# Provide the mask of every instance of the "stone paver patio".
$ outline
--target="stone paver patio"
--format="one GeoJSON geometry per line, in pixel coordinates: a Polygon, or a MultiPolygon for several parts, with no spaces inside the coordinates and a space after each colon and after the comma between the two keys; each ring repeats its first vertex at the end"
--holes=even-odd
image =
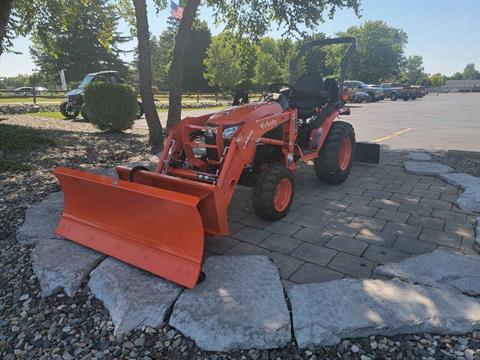
{"type": "Polygon", "coordinates": [[[229,212],[231,235],[227,237],[206,237],[207,255],[269,255],[280,269],[282,279],[290,283],[301,283],[318,282],[348,277],[363,278],[376,278],[372,271],[378,265],[404,260],[410,256],[430,252],[437,248],[445,247],[467,253],[473,253],[474,229],[475,217],[459,209],[455,203],[462,190],[435,177],[409,174],[402,168],[408,153],[382,150],[380,165],[355,164],[350,175],[343,185],[335,186],[319,182],[314,173],[313,166],[303,165],[296,176],[296,190],[295,199],[287,216],[280,221],[270,222],[255,216],[251,204],[251,189],[240,186],[233,199],[229,212]]]}
{"type": "MultiPolygon", "coordinates": [[[[302,166],[296,177],[296,196],[289,214],[280,221],[272,222],[261,219],[252,212],[250,188],[240,187],[234,197],[229,212],[231,235],[223,237],[206,237],[205,266],[206,279],[194,289],[185,289],[126,264],[59,238],[52,234],[63,204],[62,194],[53,194],[29,210],[24,223],[17,232],[17,238],[24,245],[35,245],[32,264],[45,297],[63,289],[71,297],[86,280],[93,295],[102,301],[110,313],[118,334],[146,325],[155,327],[167,322],[195,341],[202,349],[217,350],[281,347],[289,343],[292,334],[300,347],[334,344],[346,337],[423,332],[460,333],[480,329],[480,307],[476,299],[467,296],[480,294],[480,258],[474,250],[476,216],[459,208],[462,196],[468,198],[470,205],[477,206],[477,178],[467,178],[451,173],[436,174],[454,185],[435,177],[408,173],[408,154],[383,150],[379,166],[355,164],[345,184],[334,186],[319,183],[310,164],[302,166]],[[286,304],[290,303],[291,319],[286,304]],[[361,311],[357,311],[357,304],[362,304],[361,311]]],[[[421,163],[414,166],[423,173],[421,163]]]]}

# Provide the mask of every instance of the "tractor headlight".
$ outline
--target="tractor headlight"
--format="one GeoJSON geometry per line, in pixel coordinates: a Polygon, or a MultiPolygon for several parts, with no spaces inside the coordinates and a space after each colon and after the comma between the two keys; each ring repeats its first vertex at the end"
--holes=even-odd
{"type": "Polygon", "coordinates": [[[232,127],[224,128],[223,133],[223,138],[225,139],[229,139],[233,137],[233,136],[239,128],[241,126],[230,126],[232,127]]]}

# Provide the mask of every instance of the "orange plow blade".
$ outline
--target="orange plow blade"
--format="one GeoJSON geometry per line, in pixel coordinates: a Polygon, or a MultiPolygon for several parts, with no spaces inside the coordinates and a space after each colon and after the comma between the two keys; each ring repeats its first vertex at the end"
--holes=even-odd
{"type": "Polygon", "coordinates": [[[204,229],[197,205],[202,198],[196,196],[116,179],[110,177],[64,168],[58,168],[53,172],[61,184],[65,200],[63,214],[56,230],[56,234],[106,254],[187,287],[193,288],[199,278],[204,247],[204,229]]]}

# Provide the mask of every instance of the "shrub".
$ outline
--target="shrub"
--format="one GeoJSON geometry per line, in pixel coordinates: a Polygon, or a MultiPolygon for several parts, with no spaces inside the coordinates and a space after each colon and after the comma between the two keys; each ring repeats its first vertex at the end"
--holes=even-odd
{"type": "Polygon", "coordinates": [[[89,121],[101,130],[106,131],[117,132],[132,128],[136,116],[137,108],[137,101],[134,93],[130,86],[122,84],[98,83],[94,83],[86,87],[84,96],[86,109],[89,121]]]}

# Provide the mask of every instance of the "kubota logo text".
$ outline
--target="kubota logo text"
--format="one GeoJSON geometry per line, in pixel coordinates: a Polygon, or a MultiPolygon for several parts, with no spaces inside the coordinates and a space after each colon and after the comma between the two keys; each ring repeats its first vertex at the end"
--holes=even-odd
{"type": "Polygon", "coordinates": [[[268,120],[261,123],[260,122],[260,127],[263,129],[271,128],[272,127],[276,127],[277,125],[277,120],[275,120],[271,119],[273,120],[268,120]]]}

